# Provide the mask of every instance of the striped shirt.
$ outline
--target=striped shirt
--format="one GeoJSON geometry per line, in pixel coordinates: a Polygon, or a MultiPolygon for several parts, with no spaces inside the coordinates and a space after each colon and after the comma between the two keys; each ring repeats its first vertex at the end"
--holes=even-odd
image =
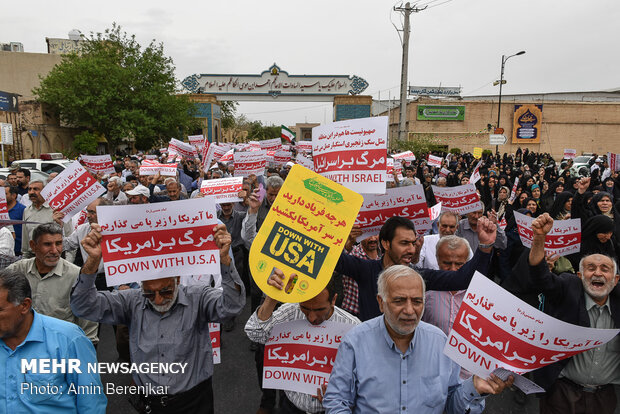
{"type": "MultiPolygon", "coordinates": [[[[257,315],[257,310],[253,313],[247,322],[245,328],[245,332],[251,341],[265,344],[270,336],[271,331],[274,326],[280,323],[303,319],[306,319],[305,315],[301,310],[298,303],[286,303],[274,311],[270,318],[264,321],[260,320],[257,315]]],[[[310,413],[316,413],[325,411],[322,405],[313,395],[285,390],[286,397],[300,410],[310,413]]],[[[334,311],[328,321],[357,325],[361,323],[359,319],[338,307],[334,307],[334,311]]]]}

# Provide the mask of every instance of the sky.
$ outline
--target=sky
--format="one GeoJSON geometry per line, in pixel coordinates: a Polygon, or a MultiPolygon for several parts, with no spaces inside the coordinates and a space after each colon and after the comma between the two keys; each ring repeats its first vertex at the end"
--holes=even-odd
{"type": "MultiPolygon", "coordinates": [[[[258,74],[276,63],[291,75],[358,75],[370,84],[363,94],[383,99],[398,98],[401,72],[402,48],[396,27],[402,28],[402,15],[392,9],[404,3],[384,0],[319,0],[209,1],[109,0],[104,2],[74,1],[35,1],[4,3],[0,20],[0,43],[21,42],[26,52],[46,53],[45,38],[67,38],[70,30],[77,29],[86,34],[103,31],[115,22],[145,46],[153,39],[163,43],[165,54],[173,59],[178,80],[200,73],[258,74]]],[[[428,8],[411,16],[408,83],[417,86],[462,86],[462,95],[497,95],[498,87],[491,84],[500,77],[501,58],[525,50],[526,54],[509,59],[505,66],[503,94],[606,90],[620,88],[620,59],[617,23],[620,19],[620,3],[616,0],[597,0],[588,2],[569,0],[422,0],[414,4],[428,8]]],[[[238,112],[267,124],[293,125],[298,122],[332,122],[332,102],[241,102],[238,112]]]]}

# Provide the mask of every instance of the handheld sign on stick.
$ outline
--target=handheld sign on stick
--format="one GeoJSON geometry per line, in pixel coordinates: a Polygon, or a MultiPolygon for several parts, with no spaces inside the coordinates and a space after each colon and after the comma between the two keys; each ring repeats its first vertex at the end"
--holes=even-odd
{"type": "Polygon", "coordinates": [[[329,281],[363,201],[363,196],[299,165],[293,165],[268,214],[252,244],[249,257],[249,266],[255,282],[264,293],[278,301],[293,303],[309,300],[322,291],[329,281]],[[281,290],[269,285],[267,281],[274,268],[281,269],[286,276],[285,289],[281,290]],[[291,279],[293,273],[296,277],[291,279]]]}

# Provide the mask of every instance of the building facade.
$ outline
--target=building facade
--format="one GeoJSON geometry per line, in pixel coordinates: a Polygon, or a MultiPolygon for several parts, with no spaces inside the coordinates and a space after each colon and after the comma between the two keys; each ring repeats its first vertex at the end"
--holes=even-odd
{"type": "MultiPolygon", "coordinates": [[[[506,145],[499,145],[499,153],[514,153],[519,147],[529,149],[536,152],[547,152],[557,159],[562,157],[564,149],[576,149],[578,155],[585,153],[593,153],[620,152],[620,89],[604,91],[516,95],[502,96],[500,125],[507,140],[506,145]],[[531,127],[538,139],[517,139],[518,129],[523,126],[519,119],[519,108],[524,106],[535,106],[540,109],[540,122],[531,127]]],[[[407,108],[407,129],[410,141],[420,136],[432,136],[438,144],[471,152],[475,146],[495,151],[495,145],[489,144],[489,135],[494,133],[498,118],[498,104],[497,96],[472,97],[440,99],[421,97],[408,103],[407,108]]],[[[380,109],[376,114],[390,117],[390,130],[391,146],[395,148],[398,134],[399,106],[383,101],[372,106],[380,109]]]]}

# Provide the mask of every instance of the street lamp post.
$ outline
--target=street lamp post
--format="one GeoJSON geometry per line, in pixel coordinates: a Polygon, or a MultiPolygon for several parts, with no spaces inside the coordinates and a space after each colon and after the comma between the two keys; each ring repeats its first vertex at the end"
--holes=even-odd
{"type": "MultiPolygon", "coordinates": [[[[509,58],[525,54],[525,51],[521,51],[517,53],[509,56],[502,55],[501,68],[500,78],[499,83],[499,88],[498,111],[498,117],[497,124],[496,128],[499,129],[500,125],[501,107],[502,87],[505,82],[503,78],[505,65],[506,62],[509,58]]],[[[496,156],[499,152],[498,149],[498,145],[496,143],[496,156]]]]}

